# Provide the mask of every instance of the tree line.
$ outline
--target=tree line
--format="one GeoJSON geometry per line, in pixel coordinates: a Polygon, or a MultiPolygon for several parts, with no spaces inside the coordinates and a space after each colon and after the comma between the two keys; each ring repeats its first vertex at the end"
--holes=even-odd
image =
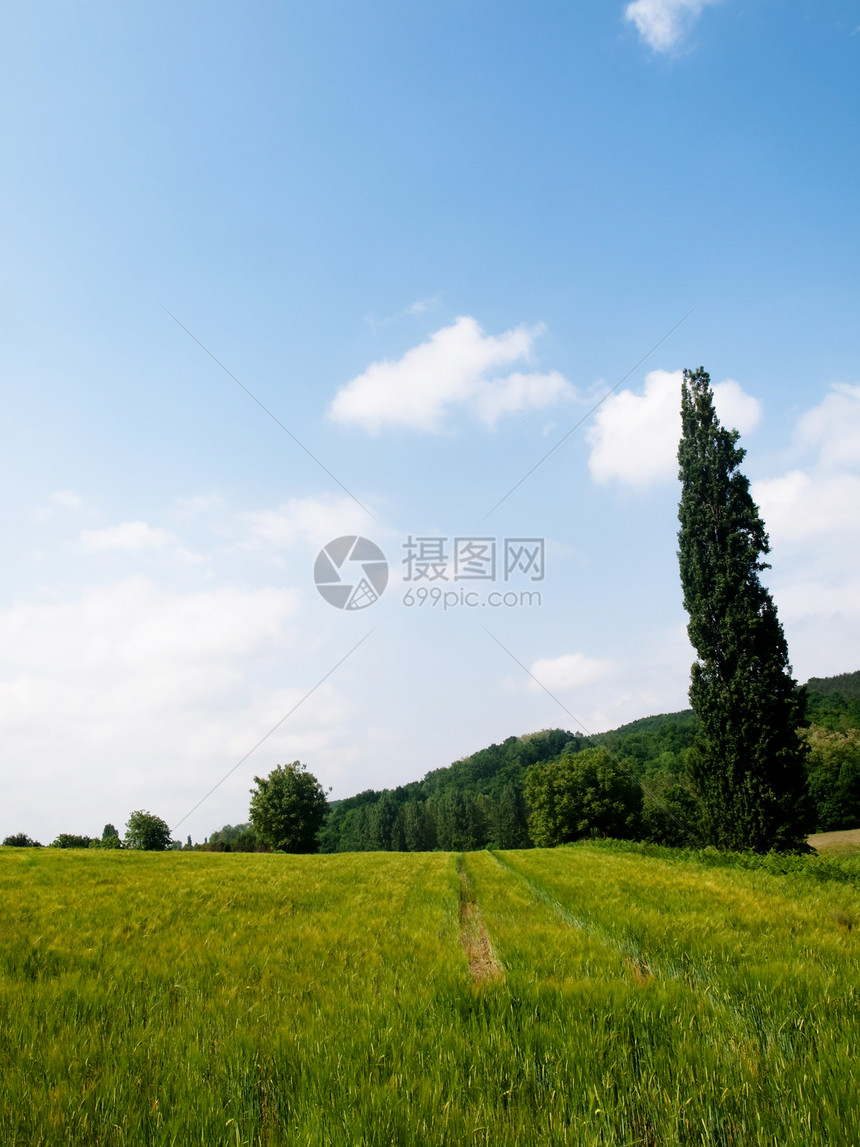
{"type": "MultiPolygon", "coordinates": [[[[131,815],[123,839],[110,823],[98,838],[62,832],[50,845],[57,848],[130,848],[208,851],[270,852],[286,844],[284,851],[415,851],[523,848],[592,836],[611,836],[679,846],[695,844],[701,837],[701,810],[688,762],[700,728],[696,714],[691,710],[639,719],[591,739],[559,728],[510,738],[427,774],[422,780],[387,790],[366,790],[353,797],[330,803],[315,777],[297,762],[277,768],[269,778],[256,778],[252,805],[257,818],[216,830],[203,843],[173,841],[166,821],[141,810],[131,815]],[[290,839],[278,827],[278,807],[293,807],[293,823],[302,822],[304,832],[290,839]]],[[[811,807],[810,832],[860,828],[860,676],[859,672],[807,682],[806,722],[799,733],[809,748],[804,764],[811,807]]],[[[26,834],[14,834],[2,843],[22,847],[39,845],[26,834]]]]}

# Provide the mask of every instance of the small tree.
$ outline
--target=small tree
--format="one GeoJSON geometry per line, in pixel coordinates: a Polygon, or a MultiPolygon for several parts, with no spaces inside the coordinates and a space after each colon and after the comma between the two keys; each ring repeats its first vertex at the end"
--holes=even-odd
{"type": "Polygon", "coordinates": [[[700,732],[688,762],[701,802],[703,828],[710,843],[727,849],[802,849],[809,826],[804,763],[805,749],[796,732],[804,718],[804,699],[791,675],[786,641],[771,597],[758,576],[768,565],[759,559],[770,550],[765,527],[749,491],[749,480],[737,469],[746,452],[737,446],[738,432],[724,429],[716,416],[708,373],[701,368],[694,372],[685,370],[682,392],[682,436],[678,452],[682,493],[679,508],[679,562],[685,609],[689,613],[688,635],[698,655],[691,672],[690,702],[700,720],[700,732]]]}
{"type": "Polygon", "coordinates": [[[630,838],[638,834],[641,825],[642,789],[626,767],[601,746],[576,753],[565,753],[557,760],[531,766],[526,774],[525,794],[530,810],[528,825],[531,838],[539,847],[549,847],[590,836],[630,838]]]}
{"type": "Polygon", "coordinates": [[[2,842],[4,846],[13,847],[43,847],[41,843],[31,838],[26,833],[20,833],[7,836],[2,842]]]}
{"type": "Polygon", "coordinates": [[[165,821],[151,813],[139,810],[132,813],[127,823],[124,843],[126,848],[142,850],[163,851],[171,845],[171,836],[170,829],[165,821]]]}
{"type": "Polygon", "coordinates": [[[89,848],[91,841],[89,836],[66,833],[60,833],[49,847],[63,849],[80,849],[89,848]]]}
{"type": "Polygon", "coordinates": [[[275,850],[294,853],[310,853],[318,850],[317,836],[326,819],[328,808],[325,792],[315,777],[298,760],[288,765],[278,766],[265,778],[254,777],[256,788],[251,790],[250,819],[257,837],[275,850]]]}

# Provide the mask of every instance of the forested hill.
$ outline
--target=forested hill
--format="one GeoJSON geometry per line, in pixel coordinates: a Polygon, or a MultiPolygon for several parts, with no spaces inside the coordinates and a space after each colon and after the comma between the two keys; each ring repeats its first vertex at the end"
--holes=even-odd
{"type": "Polygon", "coordinates": [[[807,717],[811,724],[818,725],[833,731],[845,732],[851,729],[860,729],[860,671],[824,678],[811,678],[806,685],[808,696],[807,717]]]}
{"type": "MultiPolygon", "coordinates": [[[[679,826],[696,822],[696,794],[687,772],[687,754],[695,739],[698,721],[691,709],[639,719],[591,738],[559,728],[511,737],[426,774],[425,778],[385,791],[368,790],[333,804],[319,839],[321,851],[406,850],[468,850],[493,844],[503,848],[527,847],[531,843],[524,789],[527,772],[534,766],[576,755],[588,748],[602,744],[642,785],[644,796],[639,832],[643,838],[666,844],[689,843],[679,826]]],[[[860,827],[860,671],[828,678],[813,678],[808,683],[807,729],[803,733],[810,746],[807,766],[817,831],[860,827]]],[[[252,847],[255,841],[247,826],[226,826],[210,838],[209,846],[252,847]]]]}
{"type": "MultiPolygon", "coordinates": [[[[697,719],[691,709],[639,719],[591,738],[559,728],[511,737],[425,775],[423,779],[385,791],[368,790],[334,803],[320,841],[323,851],[458,849],[480,848],[491,842],[503,848],[527,846],[529,839],[523,790],[526,771],[531,767],[602,743],[647,787],[646,814],[670,808],[682,821],[691,814],[690,784],[686,774],[686,753],[696,737],[697,719]]],[[[829,678],[814,678],[808,684],[808,721],[821,732],[855,741],[860,727],[860,676],[860,672],[829,678]]],[[[840,796],[835,805],[841,808],[846,801],[840,796]]],[[[835,745],[824,746],[831,754],[835,745]]]]}

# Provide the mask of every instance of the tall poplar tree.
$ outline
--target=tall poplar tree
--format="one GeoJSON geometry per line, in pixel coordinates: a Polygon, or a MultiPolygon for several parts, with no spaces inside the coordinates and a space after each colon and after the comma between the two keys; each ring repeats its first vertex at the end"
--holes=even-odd
{"type": "Polygon", "coordinates": [[[759,573],[769,567],[760,557],[769,552],[769,541],[746,477],[737,470],[746,452],[737,445],[739,433],[722,427],[715,413],[709,375],[702,369],[685,371],[682,389],[682,435],[678,453],[682,491],[679,509],[679,562],[685,609],[689,615],[688,634],[697,654],[688,696],[700,720],[700,736],[691,754],[690,771],[700,796],[705,837],[718,848],[802,850],[808,829],[804,745],[796,732],[804,717],[805,699],[791,675],[786,641],[771,595],[760,583],[759,573]]]}

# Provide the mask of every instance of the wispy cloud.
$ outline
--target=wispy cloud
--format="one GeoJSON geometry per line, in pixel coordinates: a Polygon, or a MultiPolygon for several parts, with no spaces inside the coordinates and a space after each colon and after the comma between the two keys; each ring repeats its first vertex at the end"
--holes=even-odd
{"type": "Polygon", "coordinates": [[[440,296],[436,295],[417,299],[402,310],[378,320],[371,316],[366,316],[365,320],[374,333],[401,319],[409,317],[417,317],[438,306],[440,302],[440,296]]]}
{"type": "Polygon", "coordinates": [[[275,509],[245,512],[238,515],[238,523],[245,536],[238,546],[244,549],[258,549],[266,547],[284,548],[307,543],[320,546],[339,536],[366,531],[369,517],[361,511],[351,499],[332,497],[291,498],[275,509]]]}
{"type": "Polygon", "coordinates": [[[530,680],[527,687],[531,691],[539,691],[541,685],[552,691],[565,691],[579,688],[606,677],[613,668],[613,663],[608,660],[590,658],[581,653],[572,653],[553,658],[537,659],[530,667],[530,671],[536,680],[530,680]]]}
{"type": "Polygon", "coordinates": [[[59,510],[80,510],[84,504],[82,498],[71,490],[63,489],[50,494],[47,505],[37,508],[33,516],[37,522],[46,522],[59,510]]]}
{"type": "Polygon", "coordinates": [[[428,340],[406,352],[399,360],[375,362],[338,391],[328,414],[336,422],[357,424],[372,434],[393,426],[437,433],[445,429],[447,415],[455,409],[464,409],[490,428],[504,415],[542,408],[575,396],[574,389],[559,372],[498,374],[501,368],[531,359],[534,342],[545,328],[521,326],[496,336],[486,334],[474,318],[463,315],[451,325],[435,332],[428,340]]]}
{"type": "Polygon", "coordinates": [[[82,548],[88,553],[104,553],[113,552],[131,554],[140,554],[147,551],[167,552],[172,557],[176,557],[187,563],[200,562],[201,558],[183,546],[173,534],[161,528],[153,527],[142,521],[129,521],[107,528],[82,531],[79,537],[82,548]]]}
{"type": "Polygon", "coordinates": [[[778,546],[806,551],[813,560],[825,557],[828,570],[856,568],[860,556],[860,386],[836,385],[821,402],[799,419],[794,438],[795,447],[805,452],[812,446],[818,453],[805,467],[796,467],[779,476],[754,482],[752,491],[763,512],[772,541],[778,546]]]}
{"type": "Polygon", "coordinates": [[[799,419],[794,437],[795,464],[783,474],[753,482],[751,491],[762,513],[772,544],[770,581],[801,677],[857,667],[857,650],[860,645],[860,415],[860,386],[836,385],[823,400],[799,419]],[[827,649],[827,664],[822,661],[821,650],[827,649]]]}
{"type": "Polygon", "coordinates": [[[642,39],[655,51],[667,52],[679,47],[704,9],[719,0],[635,0],[626,6],[624,18],[635,25],[642,39]]]}
{"type": "MultiPolygon", "coordinates": [[[[647,374],[644,392],[640,395],[626,389],[611,397],[601,408],[587,434],[591,449],[589,468],[592,476],[599,484],[615,480],[627,485],[643,487],[674,478],[678,471],[677,452],[681,431],[680,411],[682,371],[655,370],[647,374]]],[[[723,425],[748,433],[754,429],[761,417],[761,404],[733,380],[729,379],[713,386],[715,406],[723,425]]]]}
{"type": "Polygon", "coordinates": [[[86,551],[95,552],[115,550],[136,551],[147,549],[160,549],[166,546],[172,539],[168,532],[159,528],[154,528],[141,521],[131,521],[103,529],[83,531],[80,536],[81,544],[86,551]]]}

